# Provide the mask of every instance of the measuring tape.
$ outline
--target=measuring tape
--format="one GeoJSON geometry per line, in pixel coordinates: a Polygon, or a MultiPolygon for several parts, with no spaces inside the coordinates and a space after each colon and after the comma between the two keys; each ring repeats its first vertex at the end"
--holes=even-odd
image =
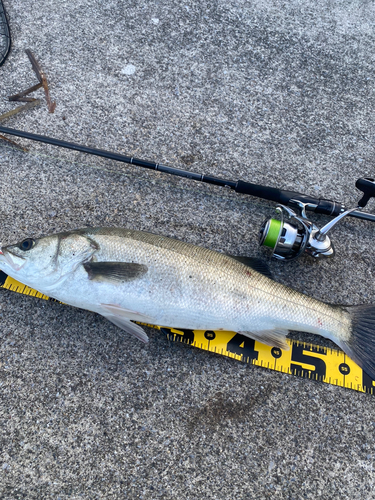
{"type": "MultiPolygon", "coordinates": [[[[156,325],[142,324],[157,329],[166,334],[169,340],[186,344],[247,363],[267,368],[272,370],[351,389],[365,393],[374,394],[375,386],[375,381],[371,378],[341,350],[319,346],[295,340],[285,339],[290,347],[288,351],[266,345],[237,333],[226,331],[217,331],[185,330],[161,327],[156,325]]],[[[55,300],[17,281],[0,271],[0,287],[23,294],[37,297],[46,300],[55,300]]]]}

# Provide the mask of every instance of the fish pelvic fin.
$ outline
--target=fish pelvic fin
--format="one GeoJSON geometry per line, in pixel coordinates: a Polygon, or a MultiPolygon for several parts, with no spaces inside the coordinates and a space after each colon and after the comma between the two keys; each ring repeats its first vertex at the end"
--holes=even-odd
{"type": "Polygon", "coordinates": [[[136,324],[131,322],[130,320],[125,318],[111,315],[105,315],[104,317],[117,326],[138,339],[145,343],[149,343],[149,339],[143,328],[136,324]]]}
{"type": "Polygon", "coordinates": [[[256,340],[264,344],[269,345],[273,347],[277,347],[283,350],[289,350],[290,348],[286,341],[286,337],[289,332],[288,330],[280,329],[273,329],[271,330],[267,330],[255,332],[242,331],[238,332],[238,333],[256,340]]]}
{"type": "Polygon", "coordinates": [[[105,312],[101,313],[104,315],[109,314],[119,317],[123,317],[123,318],[144,323],[155,324],[156,320],[150,316],[140,313],[136,311],[124,308],[116,304],[111,304],[101,303],[100,306],[105,312]]]}
{"type": "Polygon", "coordinates": [[[348,340],[343,341],[338,339],[333,339],[345,353],[356,363],[375,381],[375,305],[360,305],[358,306],[343,307],[350,314],[351,320],[351,333],[348,340]]]}
{"type": "Polygon", "coordinates": [[[155,320],[152,318],[136,311],[124,308],[118,305],[101,303],[100,306],[100,314],[105,317],[114,324],[137,338],[146,344],[148,341],[148,337],[142,327],[132,322],[136,321],[144,323],[155,324],[155,320]]]}

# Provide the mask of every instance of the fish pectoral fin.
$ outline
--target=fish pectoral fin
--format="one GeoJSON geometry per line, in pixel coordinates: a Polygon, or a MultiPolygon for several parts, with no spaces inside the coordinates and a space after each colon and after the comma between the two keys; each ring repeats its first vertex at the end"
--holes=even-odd
{"type": "Polygon", "coordinates": [[[109,315],[103,315],[107,319],[114,324],[128,333],[134,336],[143,342],[148,344],[149,340],[148,337],[143,328],[138,325],[133,323],[128,319],[121,317],[107,314],[109,315]]]}
{"type": "Polygon", "coordinates": [[[131,281],[141,277],[148,272],[148,268],[146,265],[142,264],[122,262],[86,262],[83,266],[88,275],[88,278],[93,281],[100,282],[109,282],[113,284],[119,284],[131,281]]]}
{"type": "Polygon", "coordinates": [[[270,329],[272,330],[267,330],[255,332],[241,331],[237,333],[239,333],[246,336],[254,339],[264,344],[269,345],[273,347],[277,347],[283,350],[289,350],[290,348],[286,341],[286,336],[290,331],[283,329],[270,329]]]}
{"type": "Polygon", "coordinates": [[[105,312],[101,313],[104,315],[108,314],[108,313],[117,317],[139,322],[152,324],[156,324],[156,319],[133,310],[127,309],[115,304],[107,304],[101,303],[100,306],[105,312]]]}

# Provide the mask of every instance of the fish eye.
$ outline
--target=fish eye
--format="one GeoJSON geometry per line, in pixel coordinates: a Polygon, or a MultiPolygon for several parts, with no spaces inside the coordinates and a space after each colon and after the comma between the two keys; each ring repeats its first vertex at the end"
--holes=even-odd
{"type": "Polygon", "coordinates": [[[19,248],[23,251],[27,251],[31,249],[34,246],[35,242],[33,239],[29,238],[28,238],[24,240],[19,244],[19,248]]]}

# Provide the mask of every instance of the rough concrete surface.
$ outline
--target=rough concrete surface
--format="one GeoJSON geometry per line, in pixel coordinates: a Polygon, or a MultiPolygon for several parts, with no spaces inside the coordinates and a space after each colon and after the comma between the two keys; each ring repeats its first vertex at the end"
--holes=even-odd
{"type": "MultiPolygon", "coordinates": [[[[36,93],[43,105],[8,121],[5,125],[235,180],[242,179],[332,198],[353,206],[360,197],[354,186],[357,177],[374,175],[375,5],[370,1],[321,0],[195,1],[5,0],[13,37],[13,48],[7,63],[0,69],[1,113],[16,107],[6,97],[37,83],[24,49],[31,48],[49,77],[52,98],[58,103],[54,114],[49,114],[42,89],[36,93]]],[[[168,341],[159,331],[148,329],[150,343],[145,346],[95,314],[1,290],[0,295],[0,498],[5,499],[262,499],[374,499],[375,397],[254,367],[168,341]]],[[[27,237],[91,225],[122,226],[155,232],[237,255],[264,255],[257,245],[258,227],[275,210],[272,204],[217,188],[19,139],[30,150],[27,154],[0,143],[0,245],[27,237]]],[[[305,258],[288,264],[270,263],[277,280],[322,300],[344,304],[375,303],[373,224],[348,218],[332,233],[338,255],[331,261],[317,262],[305,258]]],[[[309,335],[293,335],[326,346],[327,342],[309,335]]],[[[328,219],[315,217],[319,225],[328,219]]]]}

